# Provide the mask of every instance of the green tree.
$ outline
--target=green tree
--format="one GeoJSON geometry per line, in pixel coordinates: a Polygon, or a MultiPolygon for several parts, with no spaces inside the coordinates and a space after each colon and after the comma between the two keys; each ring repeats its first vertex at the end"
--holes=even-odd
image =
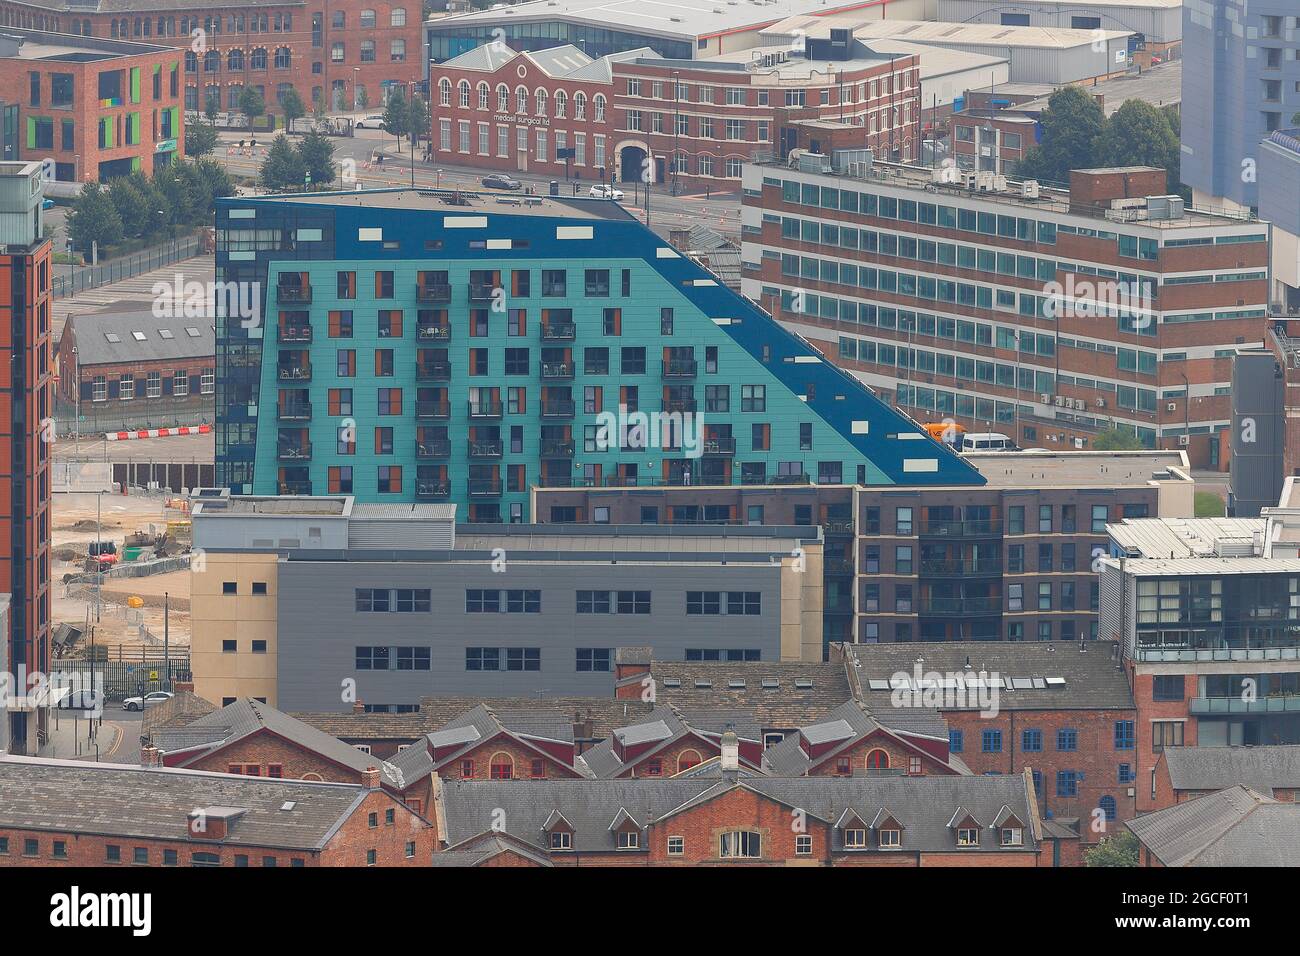
{"type": "Polygon", "coordinates": [[[187,127],[185,131],[185,155],[193,157],[197,157],[209,155],[214,151],[218,142],[218,133],[214,126],[201,123],[196,123],[187,127]]]}
{"type": "Polygon", "coordinates": [[[358,109],[365,110],[369,108],[369,95],[367,90],[364,85],[356,85],[356,104],[358,109]]]}
{"type": "Polygon", "coordinates": [[[304,180],[305,166],[301,154],[288,140],[282,131],[275,137],[259,171],[259,184],[267,189],[281,191],[301,186],[304,180]]]}
{"type": "Polygon", "coordinates": [[[281,100],[281,108],[284,118],[286,131],[290,128],[295,120],[306,115],[306,107],[296,88],[290,87],[281,100]]]}
{"type": "Polygon", "coordinates": [[[183,226],[195,223],[205,218],[200,206],[201,198],[198,194],[197,184],[189,163],[175,162],[157,169],[154,174],[153,182],[162,199],[161,208],[166,215],[167,225],[183,226]]]}
{"type": "Polygon", "coordinates": [[[410,131],[410,108],[401,89],[397,88],[390,93],[383,113],[385,130],[396,137],[399,153],[401,148],[401,138],[410,131]]]}
{"type": "Polygon", "coordinates": [[[262,94],[253,86],[245,85],[238,100],[239,110],[249,118],[251,124],[253,120],[265,113],[266,106],[262,94]]]}
{"type": "Polygon", "coordinates": [[[204,114],[209,123],[215,125],[216,117],[220,109],[220,100],[219,95],[215,92],[211,92],[206,96],[205,103],[204,114]]]}
{"type": "Polygon", "coordinates": [[[327,137],[314,130],[305,135],[299,143],[297,149],[305,171],[310,174],[310,188],[324,187],[335,180],[335,173],[333,164],[334,146],[327,137]]]}
{"type": "Polygon", "coordinates": [[[427,104],[423,98],[417,95],[410,100],[408,134],[411,138],[413,146],[418,143],[421,138],[427,138],[430,134],[430,125],[431,119],[427,104]]]}
{"type": "Polygon", "coordinates": [[[107,191],[98,182],[86,183],[67,218],[68,235],[72,240],[74,249],[89,258],[93,243],[97,242],[102,247],[120,241],[123,235],[122,221],[107,191]]]}
{"type": "Polygon", "coordinates": [[[1169,192],[1175,191],[1180,184],[1180,142],[1168,112],[1138,99],[1129,99],[1113,114],[1108,118],[1093,144],[1093,164],[1097,166],[1126,166],[1143,165],[1164,168],[1167,172],[1169,192]]]}
{"type": "Polygon", "coordinates": [[[1137,867],[1139,863],[1139,842],[1133,834],[1126,830],[1119,830],[1104,839],[1094,847],[1084,852],[1084,858],[1086,867],[1137,867]]]}
{"type": "Polygon", "coordinates": [[[167,202],[166,198],[154,181],[138,170],[133,172],[126,178],[142,197],[148,213],[147,225],[141,235],[148,237],[157,235],[165,231],[170,218],[166,210],[167,202]]]}
{"type": "Polygon", "coordinates": [[[1061,183],[1068,182],[1070,170],[1094,167],[1093,146],[1104,125],[1104,111],[1095,99],[1078,86],[1066,86],[1054,92],[1040,118],[1041,136],[1039,144],[1031,149],[1018,166],[1017,175],[1022,178],[1061,183]]]}
{"type": "Polygon", "coordinates": [[[1099,433],[1092,439],[1091,446],[1093,450],[1105,451],[1141,450],[1144,445],[1133,430],[1112,427],[1099,433]]]}
{"type": "Polygon", "coordinates": [[[151,227],[153,216],[146,197],[128,177],[120,177],[112,180],[107,189],[108,195],[121,221],[123,238],[135,238],[147,234],[151,227]]]}
{"type": "Polygon", "coordinates": [[[189,165],[193,173],[193,181],[196,198],[196,212],[202,212],[202,222],[211,222],[215,212],[215,199],[235,195],[235,185],[233,179],[221,164],[211,159],[200,159],[189,165]]]}

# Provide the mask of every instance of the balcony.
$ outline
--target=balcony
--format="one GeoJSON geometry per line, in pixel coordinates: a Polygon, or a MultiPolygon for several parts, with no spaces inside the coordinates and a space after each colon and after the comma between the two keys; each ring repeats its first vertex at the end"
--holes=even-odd
{"type": "Polygon", "coordinates": [[[451,439],[434,439],[417,443],[416,458],[421,459],[441,459],[451,457],[451,439]]]}
{"type": "Polygon", "coordinates": [[[843,518],[828,518],[822,522],[823,531],[827,538],[851,538],[856,534],[853,519],[843,518]]]}
{"type": "Polygon", "coordinates": [[[277,406],[277,419],[281,421],[304,421],[312,419],[312,404],[307,402],[298,402],[277,406]]]}
{"type": "Polygon", "coordinates": [[[312,377],[311,363],[303,363],[298,365],[277,366],[277,372],[278,380],[282,382],[309,382],[312,377]]]}
{"type": "Polygon", "coordinates": [[[424,362],[417,362],[416,373],[416,380],[423,382],[445,382],[451,380],[451,362],[444,360],[433,360],[424,362]]]}
{"type": "Polygon", "coordinates": [[[492,459],[501,458],[503,454],[503,443],[501,439],[485,440],[478,440],[470,439],[467,443],[467,453],[470,458],[483,459],[492,459]]]}
{"type": "Polygon", "coordinates": [[[575,454],[575,442],[570,439],[566,440],[560,439],[545,439],[541,442],[540,453],[542,458],[561,458],[572,459],[575,454]]]}
{"type": "Polygon", "coordinates": [[[918,611],[921,615],[940,616],[953,616],[1000,615],[1002,611],[1002,598],[929,598],[921,600],[918,611]]]}
{"type": "Polygon", "coordinates": [[[481,498],[500,497],[502,493],[502,482],[498,479],[469,479],[468,490],[471,498],[481,498]]]}
{"type": "Polygon", "coordinates": [[[765,481],[745,481],[742,475],[742,483],[757,484],[769,483],[773,485],[802,485],[811,484],[811,478],[809,474],[805,473],[797,474],[773,475],[765,481]]]}
{"type": "Polygon", "coordinates": [[[920,576],[929,577],[1001,577],[1003,570],[1003,566],[1000,560],[948,559],[927,560],[921,559],[919,569],[920,576]]]}
{"type": "Polygon", "coordinates": [[[937,521],[923,522],[918,525],[918,534],[922,537],[1000,537],[1002,533],[1001,521],[985,520],[970,520],[968,521],[937,521]]]}
{"type": "Polygon", "coordinates": [[[822,609],[824,614],[845,615],[853,613],[853,606],[852,597],[845,595],[827,598],[822,609]]]}
{"type": "Polygon", "coordinates": [[[667,379],[673,379],[694,378],[697,374],[698,361],[692,359],[668,359],[663,361],[663,377],[667,379]]]}
{"type": "Polygon", "coordinates": [[[575,369],[572,362],[543,362],[541,368],[541,379],[546,380],[570,380],[574,379],[575,369]]]}
{"type": "Polygon", "coordinates": [[[573,341],[576,337],[576,324],[572,322],[550,321],[541,326],[541,341],[573,341]]]}
{"type": "Polygon", "coordinates": [[[540,413],[543,418],[563,418],[570,419],[574,417],[576,412],[576,403],[572,400],[549,399],[542,402],[540,413]]]}
{"type": "Polygon", "coordinates": [[[824,574],[838,577],[851,576],[854,572],[854,568],[852,559],[839,556],[828,556],[824,558],[824,574]]]}
{"type": "Polygon", "coordinates": [[[540,487],[549,488],[567,488],[575,486],[574,478],[569,475],[550,475],[544,474],[539,476],[538,483],[540,487]]]}
{"type": "Polygon", "coordinates": [[[312,496],[312,483],[309,481],[300,481],[281,481],[277,483],[277,494],[282,495],[299,495],[312,496]]]}
{"type": "Polygon", "coordinates": [[[1252,700],[1245,700],[1238,697],[1216,698],[1193,697],[1189,703],[1189,713],[1196,716],[1213,715],[1257,715],[1291,713],[1300,713],[1300,696],[1294,695],[1263,696],[1252,700]]]}
{"type": "Polygon", "coordinates": [[[670,413],[695,413],[699,403],[694,399],[671,399],[663,401],[662,406],[662,411],[670,413]]]}
{"type": "Polygon", "coordinates": [[[312,291],[310,287],[292,286],[285,286],[277,285],[276,292],[276,302],[284,304],[300,304],[312,302],[312,291]]]}
{"type": "Polygon", "coordinates": [[[312,327],[308,325],[277,325],[277,332],[278,342],[286,344],[303,344],[312,342],[312,327]]]}
{"type": "Polygon", "coordinates": [[[496,290],[499,286],[489,284],[477,283],[471,283],[469,286],[469,299],[473,302],[488,302],[492,301],[496,290]]]}
{"type": "Polygon", "coordinates": [[[277,455],[278,460],[286,462],[311,460],[312,454],[312,446],[310,442],[298,442],[300,443],[283,444],[278,446],[277,455]]]}
{"type": "Polygon", "coordinates": [[[417,338],[422,341],[434,341],[445,342],[451,340],[451,327],[447,324],[436,324],[426,323],[417,326],[417,338]]]}
{"type": "Polygon", "coordinates": [[[1130,640],[1135,640],[1134,659],[1147,662],[1201,662],[1300,661],[1300,626],[1292,623],[1267,626],[1243,625],[1227,625],[1211,628],[1176,625],[1165,629],[1139,630],[1130,640]]]}
{"type": "Polygon", "coordinates": [[[468,402],[468,414],[471,419],[500,419],[503,413],[502,404],[499,400],[483,400],[468,402]]]}
{"type": "Polygon", "coordinates": [[[416,402],[416,412],[417,418],[428,419],[450,419],[450,406],[448,401],[439,401],[425,400],[416,402]]]}
{"type": "Polygon", "coordinates": [[[416,480],[416,498],[424,500],[440,500],[449,498],[451,493],[450,483],[446,480],[416,480]]]}
{"type": "Polygon", "coordinates": [[[426,284],[417,283],[416,290],[416,301],[422,304],[445,304],[450,303],[452,296],[451,286],[447,284],[430,283],[426,284]]]}
{"type": "Polygon", "coordinates": [[[734,456],[736,452],[736,439],[732,437],[717,437],[715,438],[705,438],[703,442],[703,454],[714,456],[734,456]]]}

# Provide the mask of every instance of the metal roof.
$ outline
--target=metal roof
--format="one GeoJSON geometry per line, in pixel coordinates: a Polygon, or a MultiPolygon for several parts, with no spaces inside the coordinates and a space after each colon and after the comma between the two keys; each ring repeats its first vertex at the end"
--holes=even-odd
{"type": "Polygon", "coordinates": [[[76,314],[68,316],[63,339],[77,347],[77,363],[83,368],[97,365],[194,359],[215,360],[215,320],[210,316],[158,317],[148,304],[141,303],[138,309],[76,314]]]}
{"type": "Polygon", "coordinates": [[[1155,558],[1232,557],[1232,554],[1215,553],[1221,542],[1240,549],[1244,547],[1249,554],[1255,534],[1263,534],[1267,521],[1262,518],[1138,518],[1107,525],[1107,530],[1114,543],[1134,557],[1155,558]]]}

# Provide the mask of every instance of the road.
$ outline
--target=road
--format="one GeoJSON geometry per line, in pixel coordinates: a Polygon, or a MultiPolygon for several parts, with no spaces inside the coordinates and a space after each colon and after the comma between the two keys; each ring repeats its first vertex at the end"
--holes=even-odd
{"type": "Polygon", "coordinates": [[[101,435],[83,436],[79,444],[68,438],[62,438],[56,443],[53,454],[54,460],[75,459],[88,461],[178,463],[211,463],[215,458],[215,437],[213,433],[198,435],[106,442],[101,435]]]}
{"type": "MultiPolygon", "coordinates": [[[[650,225],[658,234],[666,236],[670,230],[706,225],[734,239],[740,235],[739,193],[671,196],[659,186],[650,195],[650,225]]],[[[374,188],[409,185],[411,181],[410,155],[404,142],[401,157],[394,155],[394,138],[378,130],[357,130],[355,136],[330,139],[335,147],[335,161],[350,160],[356,164],[357,188],[374,188]],[[371,161],[378,149],[386,154],[383,166],[373,166],[371,161]]],[[[439,163],[425,164],[417,156],[414,175],[417,186],[477,188],[484,169],[439,163]]],[[[214,155],[233,175],[256,177],[269,138],[259,139],[256,157],[238,154],[239,134],[222,133],[214,155]]],[[[528,173],[510,172],[508,175],[546,195],[551,177],[528,173]]],[[[629,186],[620,186],[625,192],[624,205],[644,220],[644,199],[629,186]]],[[[586,194],[593,180],[560,181],[561,194],[586,194]]]]}

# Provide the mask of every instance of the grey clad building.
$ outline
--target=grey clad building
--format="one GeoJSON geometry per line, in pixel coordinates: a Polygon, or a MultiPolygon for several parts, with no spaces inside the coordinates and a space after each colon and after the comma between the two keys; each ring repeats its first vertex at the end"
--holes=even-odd
{"type": "Polygon", "coordinates": [[[817,527],[718,527],[456,525],[454,504],[361,505],[351,497],[230,497],[224,492],[201,493],[192,511],[196,556],[192,577],[193,667],[196,693],[218,704],[239,697],[261,698],[279,709],[302,711],[413,711],[423,696],[613,696],[617,647],[650,646],[656,660],[816,661],[822,659],[822,534],[817,527]]]}

